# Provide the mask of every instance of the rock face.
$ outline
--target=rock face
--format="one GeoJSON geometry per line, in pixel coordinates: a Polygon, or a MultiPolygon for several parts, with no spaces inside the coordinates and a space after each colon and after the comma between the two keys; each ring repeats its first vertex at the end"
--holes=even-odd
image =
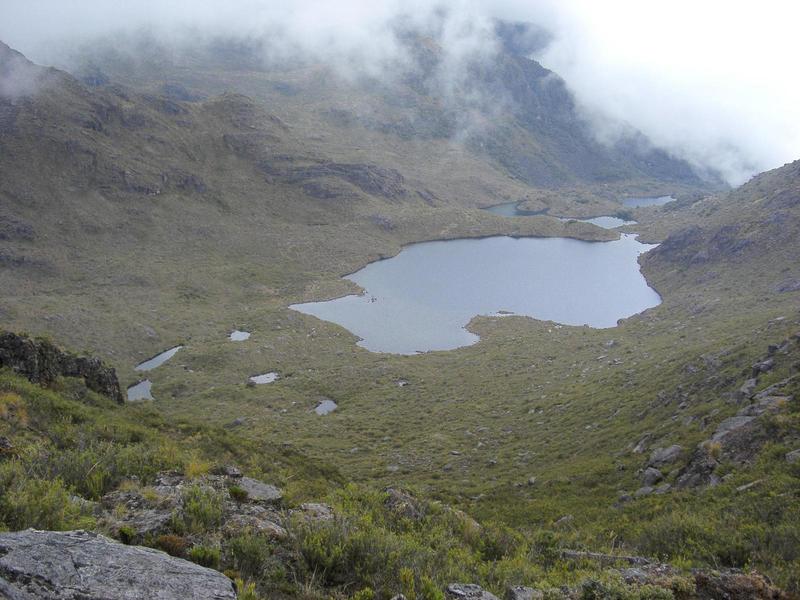
{"type": "Polygon", "coordinates": [[[173,533],[173,519],[183,520],[187,511],[186,498],[194,489],[217,501],[220,509],[220,523],[223,534],[233,536],[247,530],[263,534],[274,539],[284,539],[287,535],[279,510],[272,505],[280,500],[282,492],[276,487],[251,478],[225,475],[207,475],[194,479],[188,479],[179,473],[164,472],[157,475],[152,486],[142,489],[114,490],[101,499],[102,512],[100,521],[110,532],[126,530],[130,540],[137,543],[163,535],[173,533]],[[244,497],[233,498],[230,491],[233,485],[242,490],[249,490],[244,497]],[[248,487],[242,486],[243,481],[248,487]]]}
{"type": "Polygon", "coordinates": [[[100,535],[83,531],[59,532],[30,530],[0,534],[0,596],[14,600],[50,599],[57,600],[81,600],[89,598],[100,600],[130,599],[149,600],[235,600],[236,594],[231,581],[221,573],[149,548],[126,546],[100,535]]]}
{"type": "Polygon", "coordinates": [[[673,445],[666,448],[658,448],[653,451],[648,462],[648,467],[660,468],[673,463],[680,457],[682,451],[682,447],[678,445],[673,445]]]}
{"type": "Polygon", "coordinates": [[[280,502],[282,498],[282,493],[280,489],[272,485],[247,477],[242,477],[238,479],[237,485],[243,489],[247,494],[250,500],[258,503],[269,504],[274,504],[280,502]]]}
{"type": "Polygon", "coordinates": [[[544,593],[540,590],[528,587],[520,586],[515,586],[508,589],[505,596],[505,600],[544,600],[544,593]]]}
{"type": "Polygon", "coordinates": [[[652,467],[648,467],[643,473],[642,480],[645,486],[653,486],[657,483],[663,479],[663,474],[659,470],[652,467]]]}
{"type": "Polygon", "coordinates": [[[47,385],[52,383],[58,376],[82,377],[89,389],[107,396],[120,404],[124,401],[115,370],[104,365],[97,357],[81,357],[62,351],[50,342],[8,332],[1,332],[0,337],[0,367],[6,367],[25,376],[32,382],[47,385]]]}
{"type": "Polygon", "coordinates": [[[446,597],[450,600],[498,600],[498,598],[494,595],[475,584],[466,584],[454,583],[447,586],[446,591],[446,597]]]}

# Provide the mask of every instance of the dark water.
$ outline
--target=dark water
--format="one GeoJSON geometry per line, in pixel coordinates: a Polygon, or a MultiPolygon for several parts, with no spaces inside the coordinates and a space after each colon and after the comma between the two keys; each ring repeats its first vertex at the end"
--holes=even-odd
{"type": "Polygon", "coordinates": [[[148,400],[153,400],[151,393],[151,389],[152,385],[151,381],[146,379],[138,383],[127,388],[127,400],[130,402],[134,402],[148,400]]]}
{"type": "Polygon", "coordinates": [[[464,328],[474,316],[506,312],[572,325],[587,325],[599,328],[614,327],[619,319],[633,315],[660,303],[660,297],[647,283],[639,271],[638,256],[654,246],[641,244],[631,235],[622,235],[620,240],[608,242],[587,242],[563,238],[514,238],[506,236],[421,243],[409,246],[393,258],[376,262],[348,277],[367,291],[363,296],[352,295],[325,302],[298,304],[291,308],[343,326],[362,339],[358,344],[372,351],[408,354],[424,351],[451,349],[476,343],[479,338],[464,328]]]}
{"type": "MultiPolygon", "coordinates": [[[[491,206],[483,209],[499,216],[509,217],[532,216],[546,214],[546,209],[535,211],[522,210],[518,208],[518,202],[512,202],[491,206]]],[[[635,221],[628,221],[612,216],[601,216],[585,219],[581,219],[565,217],[557,217],[563,221],[575,220],[582,222],[591,223],[604,228],[609,229],[620,227],[624,225],[635,224],[635,221]]]]}
{"type": "Polygon", "coordinates": [[[622,200],[623,205],[630,208],[657,206],[661,206],[675,200],[675,198],[668,196],[660,196],[662,197],[638,198],[628,198],[622,200]]]}
{"type": "Polygon", "coordinates": [[[163,352],[139,364],[135,368],[136,371],[149,371],[161,365],[174,356],[183,346],[179,345],[163,352]]]}
{"type": "Polygon", "coordinates": [[[524,210],[518,208],[519,202],[510,202],[487,207],[484,210],[500,216],[510,217],[525,216],[532,216],[544,214],[546,209],[536,211],[524,210]]]}
{"type": "Polygon", "coordinates": [[[601,216],[585,219],[581,219],[559,218],[564,221],[573,220],[588,223],[590,223],[606,229],[614,229],[626,225],[636,224],[636,221],[632,221],[624,220],[620,218],[611,216],[601,216]]]}

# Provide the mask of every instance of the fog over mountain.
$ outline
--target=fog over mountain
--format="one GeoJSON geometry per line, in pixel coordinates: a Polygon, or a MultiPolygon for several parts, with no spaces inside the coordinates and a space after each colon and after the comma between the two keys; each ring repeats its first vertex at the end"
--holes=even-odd
{"type": "MultiPolygon", "coordinates": [[[[349,0],[334,3],[312,0],[281,3],[268,0],[235,0],[223,3],[206,0],[144,1],[123,5],[95,0],[5,0],[1,10],[0,39],[41,63],[68,67],[76,49],[111,40],[119,48],[136,48],[140,36],[153,37],[177,50],[184,43],[220,37],[262,41],[265,60],[276,63],[299,58],[329,63],[345,75],[390,78],[412,59],[400,36],[409,31],[433,35],[442,46],[445,59],[439,72],[443,94],[475,93],[458,85],[469,64],[492,56],[497,47],[495,20],[534,23],[551,31],[550,44],[521,47],[564,78],[600,139],[612,142],[625,132],[626,124],[643,132],[656,144],[702,169],[718,171],[732,184],[739,184],[756,172],[783,164],[800,154],[800,87],[790,64],[800,51],[800,42],[790,29],[798,20],[800,8],[775,0],[756,3],[708,1],[699,6],[683,0],[642,4],[628,0],[614,0],[601,5],[583,0],[526,2],[517,0],[436,2],[432,0],[385,1],[349,0]]],[[[476,98],[482,105],[493,99],[476,98]]]]}

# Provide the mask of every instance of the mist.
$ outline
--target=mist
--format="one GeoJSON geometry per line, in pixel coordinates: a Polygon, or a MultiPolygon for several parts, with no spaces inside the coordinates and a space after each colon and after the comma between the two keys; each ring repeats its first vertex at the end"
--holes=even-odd
{"type": "Polygon", "coordinates": [[[495,19],[528,22],[543,26],[553,34],[549,45],[532,56],[560,75],[575,95],[581,113],[600,141],[612,143],[633,128],[642,131],[656,145],[704,170],[718,172],[733,186],[764,170],[800,158],[800,88],[793,63],[800,54],[800,41],[792,29],[800,19],[800,7],[776,0],[766,0],[756,4],[710,0],[699,4],[681,0],[642,3],[631,0],[610,0],[601,4],[585,0],[524,2],[519,0],[387,1],[346,0],[334,3],[317,0],[299,0],[289,3],[266,0],[176,0],[170,1],[142,0],[124,5],[98,0],[4,0],[0,12],[0,39],[38,63],[68,68],[72,50],[103,40],[124,40],[146,35],[173,45],[220,37],[263,41],[267,60],[278,61],[301,57],[330,65],[346,77],[365,75],[389,78],[412,60],[398,37],[398,29],[411,29],[435,36],[444,51],[439,82],[443,94],[469,94],[460,83],[470,61],[490,60],[499,47],[492,28],[495,19]]]}

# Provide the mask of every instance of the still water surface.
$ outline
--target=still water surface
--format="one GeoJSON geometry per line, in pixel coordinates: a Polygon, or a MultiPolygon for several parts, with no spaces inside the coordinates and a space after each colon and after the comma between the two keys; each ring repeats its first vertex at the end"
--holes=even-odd
{"type": "Polygon", "coordinates": [[[587,242],[564,238],[515,238],[506,236],[429,242],[408,246],[393,258],[372,263],[348,277],[366,291],[363,295],[351,295],[329,301],[292,305],[293,309],[341,325],[360,338],[359,345],[371,351],[405,354],[435,350],[447,350],[476,343],[479,337],[464,328],[474,316],[508,312],[571,325],[586,325],[599,328],[614,327],[619,320],[660,304],[660,296],[649,286],[639,270],[638,256],[654,246],[639,243],[633,235],[622,235],[619,240],[607,242],[587,242]]]}

